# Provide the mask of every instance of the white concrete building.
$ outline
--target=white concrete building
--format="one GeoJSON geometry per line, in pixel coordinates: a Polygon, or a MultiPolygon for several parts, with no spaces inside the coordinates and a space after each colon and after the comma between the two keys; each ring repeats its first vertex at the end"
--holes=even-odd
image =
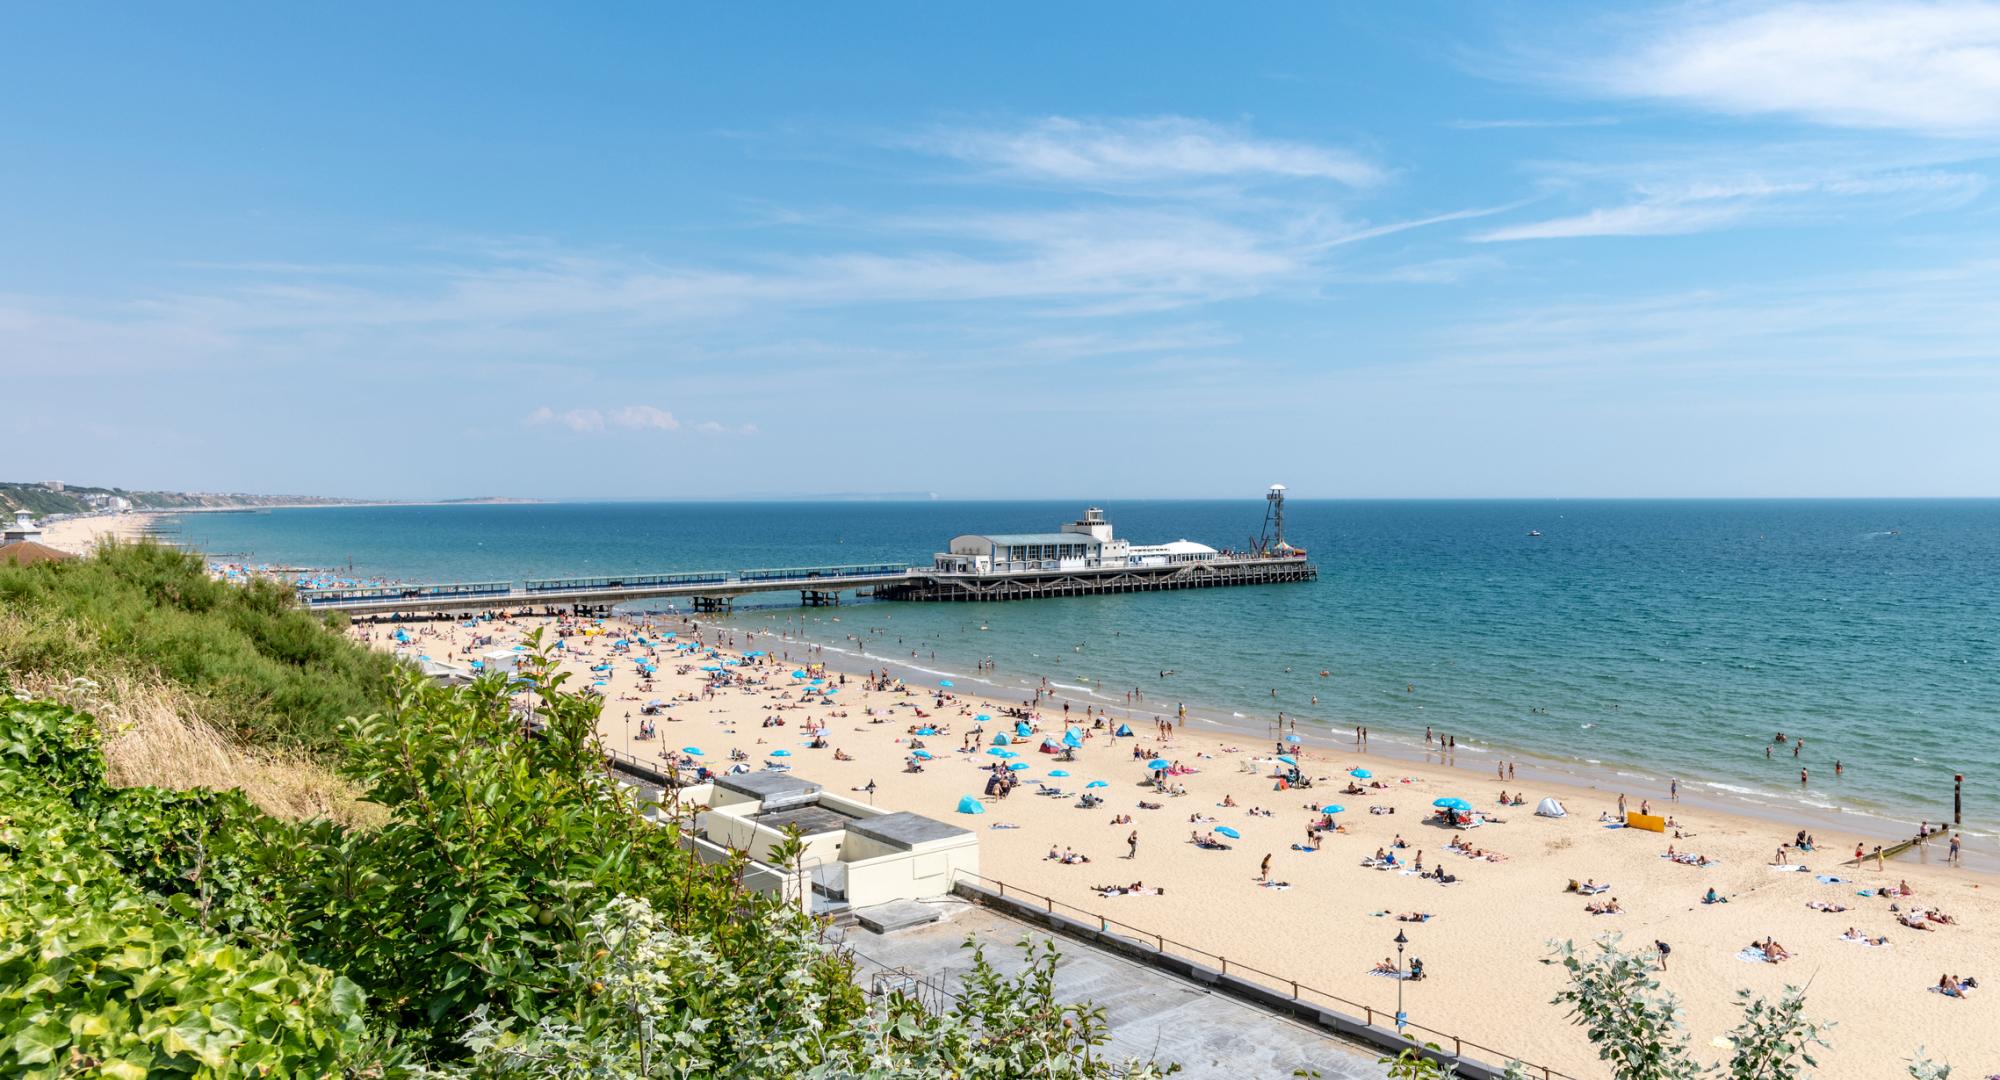
{"type": "Polygon", "coordinates": [[[1216,549],[1186,539],[1159,545],[1136,545],[1114,536],[1113,528],[1099,507],[1088,508],[1081,519],[1061,525],[1058,532],[1019,534],[963,534],[951,539],[948,551],[935,554],[933,568],[940,571],[984,574],[1018,572],[1074,570],[1123,566],[1142,566],[1205,561],[1219,555],[1216,549]]]}

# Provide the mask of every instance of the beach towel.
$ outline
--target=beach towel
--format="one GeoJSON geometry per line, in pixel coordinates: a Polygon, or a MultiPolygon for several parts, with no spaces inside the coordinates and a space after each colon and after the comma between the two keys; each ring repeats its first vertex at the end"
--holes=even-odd
{"type": "Polygon", "coordinates": [[[1774,872],[1793,872],[1795,873],[1808,872],[1806,867],[1802,865],[1790,864],[1785,865],[1773,865],[1768,868],[1774,872]]]}
{"type": "Polygon", "coordinates": [[[1398,980],[1407,980],[1411,977],[1409,972],[1390,972],[1370,969],[1369,974],[1378,977],[1383,977],[1398,980]]]}
{"type": "Polygon", "coordinates": [[[1736,957],[1742,961],[1762,964],[1773,963],[1765,957],[1761,948],[1747,947],[1737,953],[1736,957]]]}
{"type": "Polygon", "coordinates": [[[1850,883],[1848,879],[1841,878],[1833,875],[1818,875],[1816,879],[1819,883],[1825,884],[1850,883]]]}
{"type": "Polygon", "coordinates": [[[1878,944],[1867,940],[1851,938],[1842,935],[1839,939],[1850,943],[1872,948],[1888,947],[1890,943],[1886,942],[1878,944]]]}
{"type": "Polygon", "coordinates": [[[1290,846],[1292,850],[1310,854],[1315,853],[1315,849],[1302,844],[1295,843],[1290,846]]]}
{"type": "Polygon", "coordinates": [[[1612,886],[1608,883],[1603,883],[1592,886],[1588,885],[1578,887],[1578,892],[1588,895],[1593,895],[1600,894],[1607,891],[1612,886]]]}

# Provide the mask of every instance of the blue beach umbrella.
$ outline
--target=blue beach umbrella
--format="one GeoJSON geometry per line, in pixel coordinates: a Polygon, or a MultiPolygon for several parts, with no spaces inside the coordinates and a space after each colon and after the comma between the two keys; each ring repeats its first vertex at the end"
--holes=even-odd
{"type": "Polygon", "coordinates": [[[823,691],[823,696],[833,696],[839,692],[838,688],[828,688],[823,691]]]}
{"type": "Polygon", "coordinates": [[[705,672],[717,672],[721,670],[720,666],[708,665],[699,669],[705,672]]]}
{"type": "Polygon", "coordinates": [[[920,749],[912,751],[912,755],[922,760],[932,760],[932,754],[926,750],[920,749]]]}
{"type": "Polygon", "coordinates": [[[1171,763],[1165,759],[1160,758],[1156,758],[1147,762],[1147,768],[1150,770],[1160,770],[1169,768],[1171,763]]]}
{"type": "Polygon", "coordinates": [[[1214,831],[1219,834],[1235,839],[1240,839],[1241,835],[1237,830],[1232,827],[1226,826],[1218,826],[1214,831]]]}
{"type": "Polygon", "coordinates": [[[775,757],[787,757],[791,756],[790,751],[783,749],[778,749],[770,752],[770,756],[775,757]]]}
{"type": "Polygon", "coordinates": [[[744,654],[745,659],[762,657],[767,654],[763,651],[752,651],[744,654]]]}
{"type": "Polygon", "coordinates": [[[1299,744],[1301,739],[1296,733],[1285,735],[1285,741],[1292,744],[1299,744]]]}
{"type": "Polygon", "coordinates": [[[1017,771],[1029,769],[1028,763],[1022,762],[1015,762],[1008,765],[1007,769],[1011,771],[1017,771]]]}
{"type": "Polygon", "coordinates": [[[1320,808],[1321,812],[1327,814],[1336,814],[1344,811],[1344,807],[1337,804],[1328,804],[1320,808]]]}
{"type": "Polygon", "coordinates": [[[796,670],[791,673],[791,677],[797,679],[804,679],[808,677],[808,674],[802,670],[796,670]]]}
{"type": "Polygon", "coordinates": [[[1432,803],[1434,807],[1458,810],[1469,811],[1473,808],[1469,803],[1462,799],[1454,797],[1439,798],[1432,803]]]}
{"type": "Polygon", "coordinates": [[[1003,757],[1013,756],[1012,752],[996,747],[990,749],[986,752],[988,756],[1003,757]]]}
{"type": "Polygon", "coordinates": [[[1052,770],[1049,774],[1049,776],[1059,778],[1065,778],[1070,775],[1067,771],[1061,770],[1052,770]]]}
{"type": "Polygon", "coordinates": [[[1084,786],[1087,788],[1101,788],[1109,786],[1107,782],[1100,780],[1091,780],[1084,786]]]}
{"type": "Polygon", "coordinates": [[[950,679],[940,680],[938,685],[941,687],[949,688],[954,686],[954,684],[950,679]]]}
{"type": "Polygon", "coordinates": [[[977,722],[987,722],[992,719],[990,715],[986,714],[978,714],[973,718],[977,722]]]}
{"type": "Polygon", "coordinates": [[[1358,779],[1368,779],[1372,778],[1372,772],[1363,768],[1359,768],[1350,770],[1349,775],[1358,779]]]}
{"type": "Polygon", "coordinates": [[[683,753],[693,756],[703,756],[703,751],[697,747],[689,746],[683,748],[683,753]]]}
{"type": "Polygon", "coordinates": [[[932,736],[936,735],[935,729],[928,727],[918,729],[917,734],[921,736],[932,736]]]}
{"type": "Polygon", "coordinates": [[[1287,755],[1279,755],[1276,760],[1285,764],[1296,767],[1298,763],[1294,757],[1287,755]]]}

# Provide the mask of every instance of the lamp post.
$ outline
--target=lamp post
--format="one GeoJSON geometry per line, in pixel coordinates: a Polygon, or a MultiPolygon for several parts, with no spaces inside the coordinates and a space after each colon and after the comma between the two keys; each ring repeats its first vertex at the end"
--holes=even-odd
{"type": "Polygon", "coordinates": [[[1399,1033],[1405,1024],[1405,1014],[1403,1004],[1403,955],[1408,939],[1400,928],[1394,940],[1397,952],[1397,970],[1398,996],[1395,1023],[1399,1033]]]}

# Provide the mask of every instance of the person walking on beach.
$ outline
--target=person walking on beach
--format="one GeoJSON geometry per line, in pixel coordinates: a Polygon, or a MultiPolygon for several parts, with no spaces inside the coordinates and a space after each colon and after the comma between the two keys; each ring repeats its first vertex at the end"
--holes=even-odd
{"type": "Polygon", "coordinates": [[[1269,871],[1272,855],[1268,853],[1263,858],[1260,867],[1260,881],[1268,882],[1269,878],[1269,871]]]}
{"type": "Polygon", "coordinates": [[[1948,857],[1948,864],[1955,865],[1959,863],[1961,852],[1961,841],[1958,834],[1953,834],[1949,842],[1948,857]]]}
{"type": "Polygon", "coordinates": [[[1677,777],[1670,780],[1670,801],[1678,802],[1678,790],[1679,786],[1677,777]]]}
{"type": "Polygon", "coordinates": [[[1136,829],[1131,831],[1127,838],[1128,848],[1128,860],[1135,859],[1138,840],[1138,836],[1136,829]]]}

